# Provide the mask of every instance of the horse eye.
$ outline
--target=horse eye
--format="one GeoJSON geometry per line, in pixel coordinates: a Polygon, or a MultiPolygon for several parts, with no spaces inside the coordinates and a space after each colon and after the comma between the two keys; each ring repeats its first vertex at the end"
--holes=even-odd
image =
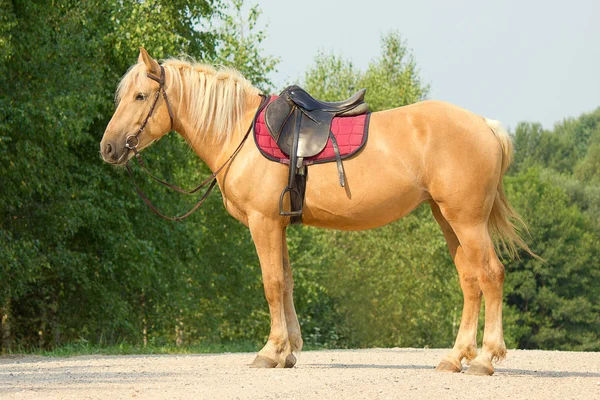
{"type": "Polygon", "coordinates": [[[146,99],[146,95],[142,93],[139,93],[138,95],[137,93],[136,100],[142,101],[146,99]]]}

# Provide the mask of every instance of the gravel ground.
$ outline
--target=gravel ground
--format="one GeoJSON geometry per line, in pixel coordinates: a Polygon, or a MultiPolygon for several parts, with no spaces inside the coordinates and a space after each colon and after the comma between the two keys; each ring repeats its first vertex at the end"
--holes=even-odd
{"type": "Polygon", "coordinates": [[[496,373],[491,377],[472,376],[464,374],[437,373],[432,370],[447,350],[431,349],[371,349],[365,350],[307,351],[302,353],[296,367],[292,369],[257,370],[248,367],[255,354],[244,353],[209,355],[109,356],[83,356],[67,358],[27,357],[0,357],[0,399],[129,399],[133,398],[188,399],[443,399],[600,399],[600,353],[535,351],[511,350],[506,360],[496,366],[496,373]]]}

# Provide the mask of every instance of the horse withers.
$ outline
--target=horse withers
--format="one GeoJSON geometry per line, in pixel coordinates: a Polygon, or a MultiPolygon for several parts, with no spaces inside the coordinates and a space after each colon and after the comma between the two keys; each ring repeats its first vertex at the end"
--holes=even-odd
{"type": "MultiPolygon", "coordinates": [[[[453,349],[440,361],[437,371],[461,372],[463,359],[471,361],[467,373],[489,375],[495,372],[491,362],[504,358],[506,353],[502,324],[502,296],[505,270],[497,255],[495,243],[515,254],[519,248],[531,253],[516,231],[514,222],[523,223],[504,196],[502,177],[512,161],[513,149],[510,137],[498,122],[486,119],[454,105],[437,101],[424,101],[416,104],[370,114],[369,138],[362,149],[344,161],[345,187],[340,186],[335,162],[312,165],[306,189],[303,213],[303,224],[319,227],[344,230],[361,230],[379,227],[405,216],[426,200],[430,205],[434,216],[441,227],[458,272],[464,300],[461,322],[453,349]],[[482,349],[477,353],[476,334],[482,294],[485,299],[485,324],[482,349]]],[[[103,160],[115,165],[123,165],[137,153],[173,129],[182,135],[214,173],[227,211],[249,228],[258,253],[271,320],[269,339],[251,364],[255,367],[293,367],[303,342],[293,299],[293,281],[286,240],[286,230],[291,218],[279,215],[279,196],[288,179],[288,166],[268,160],[251,140],[245,140],[264,97],[235,70],[171,59],[160,65],[141,47],[138,63],[132,66],[118,86],[116,97],[118,105],[100,143],[103,160]]]]}

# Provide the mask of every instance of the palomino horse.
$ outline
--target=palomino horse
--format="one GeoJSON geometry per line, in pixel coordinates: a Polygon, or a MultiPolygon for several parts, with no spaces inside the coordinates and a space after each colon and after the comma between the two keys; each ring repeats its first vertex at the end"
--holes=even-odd
{"type": "MultiPolygon", "coordinates": [[[[513,253],[520,248],[529,252],[527,245],[520,239],[511,220],[521,221],[507,201],[502,186],[502,177],[512,160],[513,149],[510,137],[500,124],[453,105],[437,101],[425,101],[416,104],[371,114],[368,141],[362,150],[345,161],[346,187],[340,188],[335,163],[312,165],[306,190],[303,223],[312,226],[345,230],[360,230],[380,227],[408,214],[424,201],[429,202],[435,219],[440,225],[457,268],[464,297],[462,318],[454,347],[435,368],[440,371],[461,372],[463,358],[470,362],[468,373],[490,375],[494,372],[492,362],[505,357],[506,349],[502,325],[502,291],[505,272],[496,252],[492,234],[498,243],[513,253]],[[485,328],[481,352],[477,353],[476,334],[482,294],[485,299],[485,328]]],[[[139,150],[143,149],[173,129],[181,134],[216,175],[226,210],[249,228],[258,253],[271,320],[270,338],[251,364],[255,367],[293,367],[303,342],[293,300],[293,282],[286,241],[286,229],[290,219],[279,215],[279,196],[288,179],[288,166],[267,160],[251,140],[243,141],[262,99],[257,89],[233,69],[216,70],[211,66],[167,59],[161,67],[142,47],[137,64],[131,67],[119,85],[116,96],[118,105],[101,141],[101,153],[104,161],[121,166],[139,150]],[[163,73],[165,77],[164,85],[157,83],[163,73]],[[135,136],[133,149],[129,142],[135,136]]]]}

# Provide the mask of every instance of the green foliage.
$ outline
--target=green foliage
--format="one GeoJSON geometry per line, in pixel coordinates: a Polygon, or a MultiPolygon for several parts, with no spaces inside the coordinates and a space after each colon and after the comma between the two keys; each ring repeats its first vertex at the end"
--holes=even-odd
{"type": "Polygon", "coordinates": [[[338,55],[320,53],[315,57],[314,64],[305,74],[304,83],[304,88],[317,98],[331,101],[348,97],[360,89],[359,85],[359,81],[361,77],[361,72],[357,71],[351,62],[338,55]]]}
{"type": "Polygon", "coordinates": [[[507,179],[506,186],[508,195],[529,223],[532,236],[535,240],[533,249],[547,261],[526,258],[507,262],[506,296],[509,314],[513,323],[507,326],[508,334],[519,348],[532,348],[574,350],[600,350],[600,271],[598,267],[600,259],[600,230],[584,212],[571,202],[564,188],[553,183],[552,178],[538,168],[533,168],[507,179]]]}
{"type": "Polygon", "coordinates": [[[315,65],[306,72],[304,86],[310,93],[319,98],[330,100],[346,98],[361,88],[367,88],[366,100],[371,111],[378,111],[410,104],[424,99],[429,91],[429,85],[422,83],[416,63],[405,42],[397,32],[391,32],[381,38],[382,55],[370,63],[366,71],[357,71],[351,61],[345,60],[340,56],[332,54],[328,55],[321,53],[315,58],[315,65]]]}
{"type": "Polygon", "coordinates": [[[128,66],[132,64],[132,60],[136,60],[139,45],[151,50],[152,54],[167,56],[177,56],[181,54],[188,54],[201,59],[206,59],[216,56],[216,47],[218,43],[218,36],[209,28],[216,14],[220,13],[223,6],[218,0],[169,0],[124,2],[115,0],[102,3],[109,19],[105,26],[109,29],[105,38],[110,44],[111,56],[120,63],[121,71],[125,71],[128,66]]]}
{"type": "Polygon", "coordinates": [[[521,122],[516,129],[514,139],[516,151],[514,171],[527,168],[534,165],[538,165],[552,169],[562,173],[572,173],[578,169],[578,176],[597,180],[598,148],[600,141],[600,108],[590,114],[584,114],[578,119],[567,119],[560,123],[556,124],[555,129],[551,131],[542,129],[541,124],[521,122]]]}
{"type": "Polygon", "coordinates": [[[535,348],[577,350],[600,350],[600,273],[598,267],[600,263],[600,186],[599,172],[600,126],[600,108],[577,118],[571,118],[555,125],[554,130],[544,130],[539,124],[523,123],[518,125],[515,134],[515,163],[512,176],[507,179],[507,192],[530,226],[534,251],[545,259],[545,263],[533,259],[513,260],[507,264],[507,314],[514,324],[507,326],[516,346],[523,348],[535,348]]]}

